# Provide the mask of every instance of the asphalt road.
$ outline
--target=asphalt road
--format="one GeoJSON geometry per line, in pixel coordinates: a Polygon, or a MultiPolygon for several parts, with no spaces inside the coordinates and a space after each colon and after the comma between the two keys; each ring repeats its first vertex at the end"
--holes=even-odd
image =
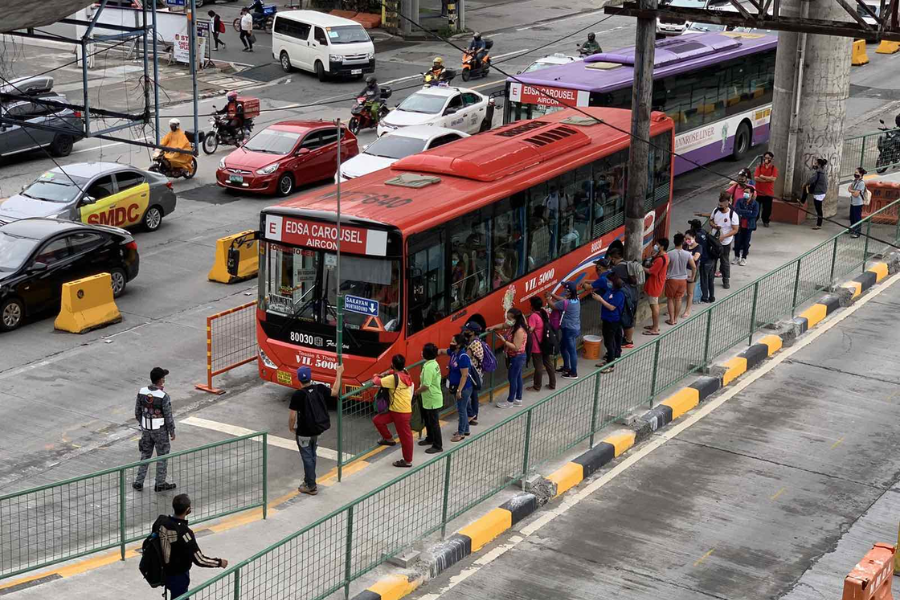
{"type": "Polygon", "coordinates": [[[757,379],[744,388],[724,393],[728,399],[698,420],[688,417],[634,448],[612,467],[523,523],[472,558],[441,575],[412,597],[419,600],[620,598],[626,600],[690,599],[755,600],[766,598],[809,600],[840,597],[843,578],[875,543],[896,540],[899,472],[893,460],[900,433],[893,425],[900,416],[897,400],[898,325],[893,312],[900,306],[900,286],[894,285],[833,327],[823,323],[815,331],[830,327],[805,347],[783,350],[784,360],[767,373],[750,372],[757,379]]]}

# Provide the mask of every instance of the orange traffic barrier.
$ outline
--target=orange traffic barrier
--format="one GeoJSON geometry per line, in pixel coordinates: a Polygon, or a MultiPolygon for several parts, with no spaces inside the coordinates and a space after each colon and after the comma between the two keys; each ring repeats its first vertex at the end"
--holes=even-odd
{"type": "Polygon", "coordinates": [[[867,64],[869,61],[866,51],[866,44],[865,40],[857,40],[853,42],[852,48],[851,63],[854,66],[859,66],[867,64]]]}
{"type": "Polygon", "coordinates": [[[842,600],[892,600],[891,588],[894,569],[894,562],[895,546],[883,543],[876,543],[872,548],[845,578],[842,600]]]}
{"type": "MultiPolygon", "coordinates": [[[[869,216],[894,202],[900,198],[900,183],[875,180],[866,182],[867,189],[871,192],[871,201],[869,205],[863,207],[863,216],[869,216]]],[[[898,207],[893,207],[879,213],[872,218],[872,222],[884,224],[896,225],[898,221],[898,207]]]]}

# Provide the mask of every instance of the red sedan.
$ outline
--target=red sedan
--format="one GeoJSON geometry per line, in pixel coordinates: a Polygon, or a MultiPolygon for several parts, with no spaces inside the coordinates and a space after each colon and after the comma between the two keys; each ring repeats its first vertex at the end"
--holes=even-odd
{"type": "MultiPolygon", "coordinates": [[[[337,168],[337,127],[332,123],[321,121],[292,121],[278,122],[266,128],[253,137],[242,147],[235,150],[220,161],[216,176],[218,185],[230,189],[287,196],[298,186],[309,183],[333,178],[337,168]]],[[[357,138],[342,125],[342,138],[341,160],[348,160],[359,153],[357,138]]]]}

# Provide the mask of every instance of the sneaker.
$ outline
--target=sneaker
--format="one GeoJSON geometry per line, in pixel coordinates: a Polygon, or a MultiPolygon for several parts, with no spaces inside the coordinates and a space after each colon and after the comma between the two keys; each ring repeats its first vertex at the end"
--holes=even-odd
{"type": "Polygon", "coordinates": [[[737,265],[739,262],[739,258],[736,256],[734,256],[731,261],[732,266],[733,265],[737,265]]]}
{"type": "Polygon", "coordinates": [[[821,226],[817,225],[812,227],[813,230],[820,230],[821,228],[821,226]]]}
{"type": "Polygon", "coordinates": [[[518,407],[523,405],[523,401],[520,399],[516,399],[513,403],[514,406],[518,407]]]}
{"type": "Polygon", "coordinates": [[[386,439],[380,439],[377,443],[379,444],[377,445],[390,446],[394,446],[398,443],[392,439],[388,440],[386,439]]]}
{"type": "Polygon", "coordinates": [[[747,261],[746,257],[742,257],[739,262],[739,266],[746,266],[747,262],[747,261]]]}
{"type": "Polygon", "coordinates": [[[317,495],[318,491],[317,492],[317,487],[310,487],[304,483],[297,488],[300,493],[304,494],[313,495],[317,495]]]}
{"type": "Polygon", "coordinates": [[[503,409],[509,408],[510,407],[510,403],[509,402],[504,400],[505,401],[499,401],[495,404],[496,408],[503,409]]]}
{"type": "Polygon", "coordinates": [[[714,297],[710,297],[707,302],[711,304],[716,302],[716,299],[714,297]]]}
{"type": "Polygon", "coordinates": [[[633,349],[635,346],[633,342],[633,341],[629,342],[623,342],[622,347],[624,349],[633,349]]]}
{"type": "Polygon", "coordinates": [[[432,447],[424,451],[427,454],[434,454],[442,452],[443,450],[442,448],[438,448],[432,447]]]}
{"type": "Polygon", "coordinates": [[[455,433],[451,438],[450,442],[456,443],[464,440],[465,438],[464,436],[459,433],[455,433]]]}
{"type": "Polygon", "coordinates": [[[419,446],[428,446],[432,445],[432,441],[426,438],[427,439],[420,440],[418,443],[419,446]]]}
{"type": "Polygon", "coordinates": [[[563,367],[560,367],[556,369],[557,374],[558,373],[563,373],[567,370],[563,367]]]}
{"type": "Polygon", "coordinates": [[[722,285],[723,289],[730,289],[730,282],[724,281],[724,279],[722,285]]]}
{"type": "Polygon", "coordinates": [[[769,228],[770,227],[770,223],[766,222],[764,222],[763,225],[765,228],[769,228]]]}
{"type": "Polygon", "coordinates": [[[168,491],[172,490],[177,488],[175,483],[165,483],[161,484],[156,484],[154,488],[155,492],[168,491]]]}
{"type": "Polygon", "coordinates": [[[563,377],[565,379],[576,379],[578,378],[577,374],[573,373],[566,373],[568,374],[564,374],[563,377]]]}
{"type": "Polygon", "coordinates": [[[134,489],[138,491],[142,491],[143,489],[143,484],[141,483],[134,482],[132,485],[133,489],[134,489]]]}
{"type": "Polygon", "coordinates": [[[603,374],[609,374],[614,372],[615,368],[615,366],[611,366],[601,370],[600,372],[603,374]]]}

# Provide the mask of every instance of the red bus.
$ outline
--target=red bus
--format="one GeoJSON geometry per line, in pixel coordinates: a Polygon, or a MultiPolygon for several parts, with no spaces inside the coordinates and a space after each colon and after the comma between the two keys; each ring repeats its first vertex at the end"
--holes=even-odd
{"type": "MultiPolygon", "coordinates": [[[[411,364],[420,358],[423,345],[430,341],[443,347],[470,319],[488,325],[499,322],[512,305],[528,311],[528,298],[592,274],[592,262],[603,255],[611,242],[623,234],[629,137],[630,110],[585,108],[599,122],[573,110],[562,110],[535,120],[517,122],[396,161],[391,167],[344,183],[341,189],[341,242],[340,289],[345,298],[343,353],[346,385],[352,389],[389,367],[391,355],[403,353],[411,364]]],[[[296,367],[310,365],[315,381],[332,381],[336,358],[336,190],[334,185],[307,193],[261,212],[258,315],[259,371],[263,379],[296,388],[296,367]]],[[[672,189],[673,121],[660,112],[651,117],[650,180],[645,201],[644,245],[667,232],[672,189]]]]}

